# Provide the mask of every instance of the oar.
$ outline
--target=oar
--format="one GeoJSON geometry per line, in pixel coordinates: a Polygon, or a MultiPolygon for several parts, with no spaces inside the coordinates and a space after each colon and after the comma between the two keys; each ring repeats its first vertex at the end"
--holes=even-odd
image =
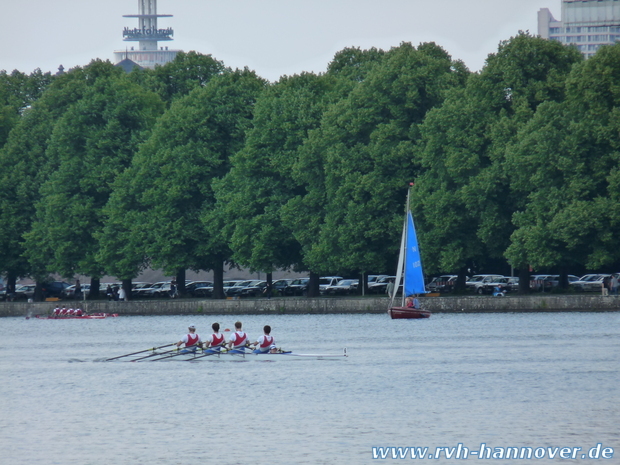
{"type": "Polygon", "coordinates": [[[170,352],[178,351],[178,353],[174,353],[163,357],[153,359],[150,361],[156,361],[170,358],[175,357],[181,355],[186,355],[191,352],[183,352],[181,351],[185,349],[177,348],[170,352]]]}
{"type": "Polygon", "coordinates": [[[166,354],[180,350],[178,347],[177,348],[159,353],[155,353],[142,357],[131,360],[132,361],[137,361],[152,357],[161,355],[166,354]]]}
{"type": "Polygon", "coordinates": [[[133,353],[123,355],[107,359],[105,361],[109,361],[129,356],[138,354],[163,348],[168,347],[174,345],[174,343],[170,344],[168,344],[163,346],[157,347],[152,348],[133,353]]]}

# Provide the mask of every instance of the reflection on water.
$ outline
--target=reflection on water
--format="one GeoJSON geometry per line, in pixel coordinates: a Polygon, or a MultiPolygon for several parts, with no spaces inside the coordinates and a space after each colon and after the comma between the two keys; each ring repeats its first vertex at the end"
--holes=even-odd
{"type": "MultiPolygon", "coordinates": [[[[124,317],[102,320],[59,321],[6,318],[0,320],[0,424],[1,464],[188,464],[371,464],[373,446],[477,446],[591,447],[599,443],[616,449],[620,457],[618,367],[620,362],[618,313],[497,314],[433,315],[429,320],[393,321],[385,315],[293,315],[240,317],[251,339],[260,336],[263,324],[270,324],[278,346],[303,353],[337,353],[347,346],[348,360],[303,360],[268,362],[94,362],[98,360],[178,341],[190,322],[204,338],[212,322],[219,321],[223,328],[233,328],[236,317],[124,317]]],[[[431,463],[454,463],[441,458],[431,463]]]]}

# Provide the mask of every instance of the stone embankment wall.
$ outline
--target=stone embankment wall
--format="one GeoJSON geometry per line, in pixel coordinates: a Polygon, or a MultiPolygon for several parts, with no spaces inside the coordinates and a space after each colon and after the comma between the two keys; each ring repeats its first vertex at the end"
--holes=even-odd
{"type": "MultiPolygon", "coordinates": [[[[166,300],[119,302],[98,301],[94,302],[82,302],[80,307],[90,313],[117,313],[121,315],[191,315],[228,314],[232,315],[253,314],[279,314],[386,313],[389,300],[385,297],[367,298],[284,298],[233,300],[166,300]]],[[[594,311],[620,311],[620,296],[595,296],[591,295],[545,296],[529,296],[492,297],[488,296],[446,297],[429,297],[420,299],[423,307],[435,313],[531,312],[594,311]]],[[[15,316],[32,316],[38,314],[48,314],[58,304],[54,302],[26,303],[22,302],[2,302],[0,306],[0,317],[15,316]]],[[[68,306],[72,302],[57,302],[61,305],[68,306]]]]}

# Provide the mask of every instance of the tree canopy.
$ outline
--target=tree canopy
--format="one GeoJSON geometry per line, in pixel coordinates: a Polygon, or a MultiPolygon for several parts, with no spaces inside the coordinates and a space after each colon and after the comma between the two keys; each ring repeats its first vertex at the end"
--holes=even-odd
{"type": "Polygon", "coordinates": [[[128,282],[147,266],[160,268],[184,283],[184,270],[215,270],[217,296],[222,297],[223,263],[266,273],[285,268],[309,272],[316,292],[320,274],[394,273],[406,188],[413,181],[412,204],[426,273],[505,272],[510,265],[527,274],[529,268],[561,271],[619,267],[620,253],[615,245],[620,223],[620,45],[604,47],[586,62],[575,48],[522,33],[500,44],[480,72],[471,72],[435,43],[402,44],[389,50],[347,48],[337,53],[323,74],[302,73],[269,83],[248,69],[232,70],[211,56],[190,52],[155,70],[135,70],[128,74],[106,62],[96,61],[61,75],[0,73],[0,252],[0,272],[9,278],[88,275],[96,279],[108,273],[128,282]]]}

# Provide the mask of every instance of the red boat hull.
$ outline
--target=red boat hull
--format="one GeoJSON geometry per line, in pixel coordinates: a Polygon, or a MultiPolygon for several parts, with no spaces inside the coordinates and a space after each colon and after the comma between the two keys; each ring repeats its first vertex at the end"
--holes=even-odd
{"type": "Polygon", "coordinates": [[[407,307],[391,307],[388,311],[388,313],[392,319],[417,319],[428,318],[431,316],[431,312],[425,310],[407,307]]]}
{"type": "Polygon", "coordinates": [[[118,314],[100,313],[92,314],[80,316],[65,316],[53,317],[41,315],[35,315],[35,318],[40,319],[62,320],[83,319],[102,319],[110,317],[118,317],[118,314]]]}

